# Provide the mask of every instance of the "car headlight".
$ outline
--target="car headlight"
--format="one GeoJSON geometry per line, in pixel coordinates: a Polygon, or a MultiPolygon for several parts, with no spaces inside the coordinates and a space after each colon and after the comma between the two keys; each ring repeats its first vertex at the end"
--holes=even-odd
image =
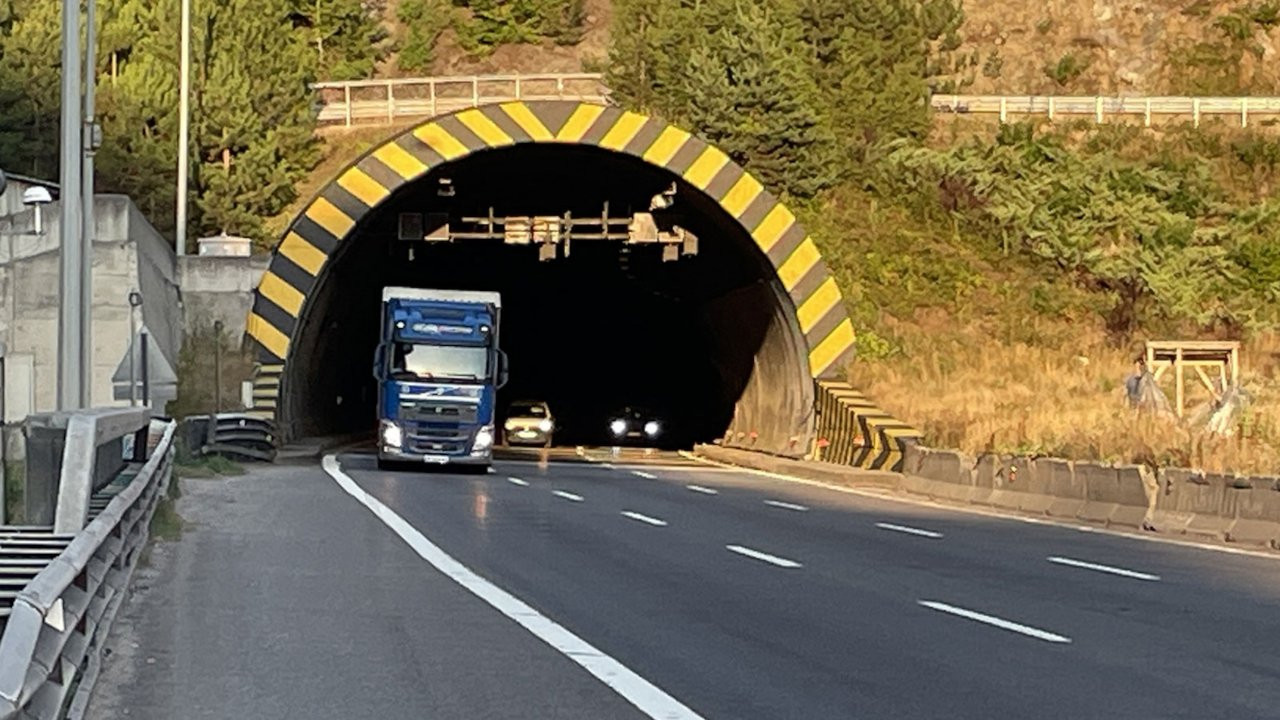
{"type": "Polygon", "coordinates": [[[544,419],[539,422],[538,427],[542,432],[547,433],[551,432],[553,428],[553,422],[549,419],[544,419]]]}
{"type": "Polygon", "coordinates": [[[618,419],[610,422],[610,429],[614,435],[621,436],[627,431],[627,424],[623,419],[618,419]]]}
{"type": "Polygon", "coordinates": [[[486,426],[477,431],[473,444],[473,452],[481,452],[490,449],[494,443],[493,430],[491,426],[486,426]]]}
{"type": "Polygon", "coordinates": [[[660,424],[656,421],[649,421],[645,424],[644,429],[645,433],[650,437],[655,436],[660,432],[660,424]]]}
{"type": "Polygon", "coordinates": [[[393,422],[387,421],[383,421],[381,434],[383,443],[387,447],[398,448],[402,447],[403,441],[403,431],[401,427],[393,422]]]}
{"type": "Polygon", "coordinates": [[[516,422],[512,419],[508,419],[504,425],[505,429],[509,431],[516,429],[516,422]]]}

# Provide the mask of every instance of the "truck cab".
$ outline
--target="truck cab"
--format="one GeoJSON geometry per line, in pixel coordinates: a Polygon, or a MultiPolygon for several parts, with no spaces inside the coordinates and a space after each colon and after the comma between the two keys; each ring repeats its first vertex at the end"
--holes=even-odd
{"type": "Polygon", "coordinates": [[[487,292],[388,287],[383,292],[380,342],[375,353],[374,372],[378,387],[378,464],[456,465],[483,471],[492,464],[496,391],[506,383],[507,359],[499,347],[500,294],[487,292]]]}

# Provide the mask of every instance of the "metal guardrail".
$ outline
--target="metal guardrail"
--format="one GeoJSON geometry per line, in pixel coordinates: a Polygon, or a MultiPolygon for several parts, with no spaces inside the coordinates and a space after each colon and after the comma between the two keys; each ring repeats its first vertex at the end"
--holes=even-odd
{"type": "MultiPolygon", "coordinates": [[[[606,103],[611,96],[600,73],[552,73],[519,75],[453,76],[322,82],[312,85],[319,94],[319,124],[349,127],[365,124],[391,124],[401,119],[432,117],[485,104],[518,100],[571,100],[606,103]]],[[[998,115],[1003,122],[1016,115],[1093,117],[1097,123],[1116,116],[1140,116],[1147,127],[1158,117],[1189,117],[1197,128],[1204,117],[1238,117],[1241,127],[1247,127],[1252,116],[1280,117],[1280,97],[1154,96],[1061,96],[940,94],[931,96],[930,105],[936,112],[998,115]]]]}
{"type": "Polygon", "coordinates": [[[1241,127],[1247,127],[1251,117],[1260,116],[1274,117],[1280,115],[1280,97],[1147,96],[1143,97],[951,95],[939,94],[931,97],[931,107],[938,112],[981,114],[998,114],[1001,122],[1007,122],[1010,115],[1040,115],[1053,119],[1059,116],[1090,116],[1100,124],[1109,117],[1126,116],[1141,116],[1145,126],[1150,126],[1154,117],[1189,117],[1197,128],[1205,116],[1237,117],[1241,127]]]}
{"type": "Polygon", "coordinates": [[[0,643],[0,720],[15,718],[42,720],[63,717],[74,690],[78,700],[85,698],[95,679],[102,645],[147,539],[150,520],[170,481],[172,470],[174,423],[169,422],[150,457],[124,489],[37,574],[15,598],[0,643]]]}
{"type": "Polygon", "coordinates": [[[319,125],[348,127],[367,124],[394,124],[397,120],[436,116],[482,105],[510,101],[569,100],[603,103],[608,102],[609,94],[603,83],[603,75],[594,73],[553,73],[547,74],[498,75],[409,78],[314,83],[312,87],[319,95],[319,125]]]}

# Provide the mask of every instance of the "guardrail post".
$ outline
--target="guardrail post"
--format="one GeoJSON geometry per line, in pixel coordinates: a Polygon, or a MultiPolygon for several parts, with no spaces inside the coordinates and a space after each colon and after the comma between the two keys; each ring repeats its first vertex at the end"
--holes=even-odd
{"type": "Polygon", "coordinates": [[[435,116],[438,115],[437,108],[437,92],[435,79],[434,78],[428,81],[429,88],[430,108],[431,116],[435,116]]]}
{"type": "Polygon", "coordinates": [[[1050,121],[1054,121],[1055,109],[1055,97],[1051,95],[1048,99],[1048,118],[1050,121]]]}
{"type": "Polygon", "coordinates": [[[473,107],[477,107],[479,104],[479,81],[478,77],[474,77],[471,79],[472,87],[472,97],[473,107]]]}
{"type": "Polygon", "coordinates": [[[556,77],[556,84],[557,96],[563,98],[564,94],[564,81],[563,77],[556,77]]]}
{"type": "Polygon", "coordinates": [[[394,123],[395,109],[394,84],[389,80],[386,85],[388,106],[387,104],[387,118],[388,124],[394,123]]]}
{"type": "Polygon", "coordinates": [[[1248,108],[1249,98],[1244,96],[1241,100],[1241,128],[1246,128],[1248,124],[1248,108]]]}
{"type": "Polygon", "coordinates": [[[345,125],[349,128],[352,124],[352,117],[351,96],[350,85],[344,85],[345,121],[345,125]]]}
{"type": "Polygon", "coordinates": [[[1103,98],[1100,96],[1095,96],[1095,120],[1097,124],[1102,124],[1104,121],[1103,106],[1103,98]]]}
{"type": "Polygon", "coordinates": [[[515,81],[515,97],[517,101],[522,100],[522,85],[520,76],[516,76],[515,81]]]}
{"type": "Polygon", "coordinates": [[[1193,127],[1198,128],[1200,124],[1201,107],[1200,102],[1200,98],[1193,98],[1193,127]]]}
{"type": "Polygon", "coordinates": [[[1144,127],[1150,127],[1151,123],[1151,100],[1149,97],[1145,99],[1144,106],[1144,127]]]}
{"type": "Polygon", "coordinates": [[[1001,124],[1007,123],[1007,97],[1001,95],[1000,99],[999,110],[999,120],[1001,124]]]}

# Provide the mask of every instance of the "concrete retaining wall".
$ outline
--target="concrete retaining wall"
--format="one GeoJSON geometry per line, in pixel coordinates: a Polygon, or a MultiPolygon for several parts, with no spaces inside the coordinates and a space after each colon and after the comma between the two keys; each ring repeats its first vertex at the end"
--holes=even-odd
{"type": "Polygon", "coordinates": [[[1050,458],[1033,458],[987,455],[976,458],[959,453],[913,445],[905,450],[902,473],[873,472],[827,463],[805,462],[714,446],[699,447],[696,452],[715,460],[837,484],[886,486],[939,500],[989,506],[1013,511],[1120,528],[1133,529],[1280,549],[1280,479],[1206,474],[1182,469],[1156,469],[1135,465],[1115,465],[1050,458]]]}

